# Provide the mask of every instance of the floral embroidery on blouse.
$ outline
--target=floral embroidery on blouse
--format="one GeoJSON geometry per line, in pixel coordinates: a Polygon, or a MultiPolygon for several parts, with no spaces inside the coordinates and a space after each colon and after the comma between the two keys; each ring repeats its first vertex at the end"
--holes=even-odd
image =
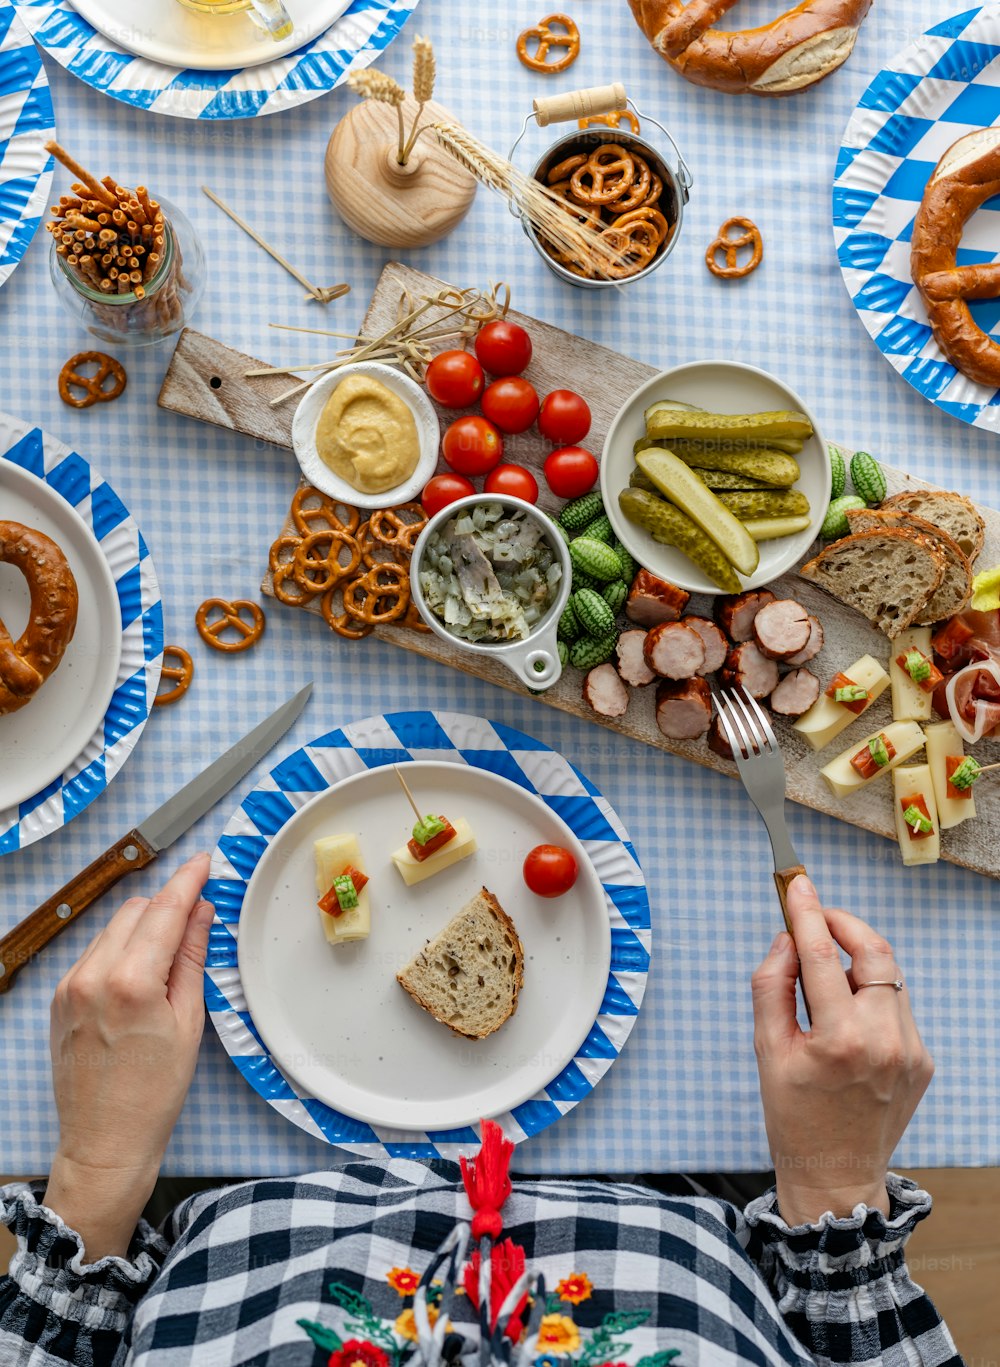
{"type": "Polygon", "coordinates": [[[419,1284],[419,1275],[410,1268],[403,1268],[393,1267],[387,1275],[388,1284],[403,1298],[414,1294],[419,1284]]]}
{"type": "MultiPolygon", "coordinates": [[[[572,1304],[577,1305],[590,1298],[594,1287],[586,1273],[574,1273],[559,1281],[556,1288],[556,1292],[561,1300],[572,1304]]],[[[618,1364],[612,1364],[611,1367],[618,1367],[618,1364]]]]}

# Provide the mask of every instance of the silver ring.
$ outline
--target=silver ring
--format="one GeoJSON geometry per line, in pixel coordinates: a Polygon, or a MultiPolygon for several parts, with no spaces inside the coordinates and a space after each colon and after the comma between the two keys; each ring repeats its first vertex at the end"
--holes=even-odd
{"type": "Polygon", "coordinates": [[[879,986],[889,986],[895,989],[896,992],[902,992],[904,985],[901,979],[893,980],[873,980],[869,982],[861,983],[856,984],[858,990],[879,986]]]}

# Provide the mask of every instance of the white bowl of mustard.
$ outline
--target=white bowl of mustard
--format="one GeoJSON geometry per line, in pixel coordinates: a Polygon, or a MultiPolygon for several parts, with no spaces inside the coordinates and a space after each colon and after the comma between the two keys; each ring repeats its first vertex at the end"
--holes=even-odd
{"type": "Polygon", "coordinates": [[[292,420],[293,449],[305,479],[318,490],[345,504],[368,509],[388,507],[415,500],[437,467],[440,431],[434,407],[420,386],[394,368],[375,362],[360,362],[338,370],[316,381],[303,396],[292,420]]]}

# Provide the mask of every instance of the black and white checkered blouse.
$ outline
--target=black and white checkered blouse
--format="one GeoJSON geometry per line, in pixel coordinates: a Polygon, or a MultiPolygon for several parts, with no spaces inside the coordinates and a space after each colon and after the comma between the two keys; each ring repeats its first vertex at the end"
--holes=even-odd
{"type": "Polygon", "coordinates": [[[502,1363],[539,1367],[725,1367],[852,1363],[883,1367],[961,1367],[947,1327],[906,1269],[903,1249],[913,1228],[930,1210],[930,1197],[905,1179],[890,1177],[891,1216],[858,1207],[850,1219],[824,1218],[818,1225],[788,1229],[776,1211],[773,1191],[739,1211],[718,1199],[665,1197],[640,1187],[591,1181],[517,1182],[503,1209],[504,1235],[523,1247],[529,1272],[542,1274],[524,1316],[524,1336],[480,1355],[475,1276],[464,1276],[465,1242],[420,1293],[417,1283],[440,1247],[455,1243],[471,1213],[456,1166],[387,1159],[291,1179],[262,1180],[194,1196],[176,1209],[158,1234],[143,1222],[125,1259],[111,1257],[86,1265],[80,1238],[40,1203],[43,1190],[16,1184],[0,1190],[2,1217],[19,1238],[9,1276],[0,1282],[0,1364],[4,1367],[190,1367],[398,1367],[425,1362],[502,1363]]]}

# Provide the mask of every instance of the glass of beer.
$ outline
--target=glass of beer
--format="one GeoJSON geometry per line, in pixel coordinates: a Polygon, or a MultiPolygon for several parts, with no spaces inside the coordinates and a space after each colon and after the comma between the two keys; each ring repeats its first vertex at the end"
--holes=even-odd
{"type": "Polygon", "coordinates": [[[245,11],[249,12],[251,18],[276,41],[286,39],[293,31],[293,22],[281,0],[178,0],[184,7],[196,12],[211,15],[224,15],[245,11]]]}

